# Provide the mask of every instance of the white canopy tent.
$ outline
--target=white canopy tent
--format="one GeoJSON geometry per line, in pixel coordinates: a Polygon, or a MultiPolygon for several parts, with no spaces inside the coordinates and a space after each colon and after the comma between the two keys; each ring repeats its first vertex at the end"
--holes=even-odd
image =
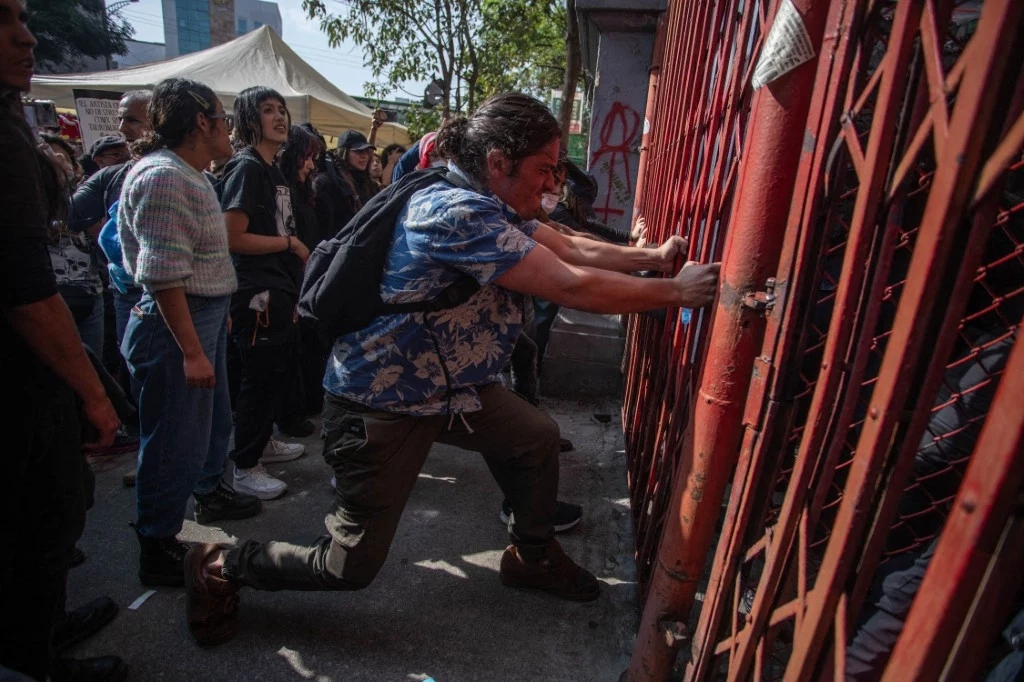
{"type": "MultiPolygon", "coordinates": [[[[216,92],[228,110],[232,108],[235,96],[247,87],[262,85],[275,89],[285,97],[294,123],[310,122],[325,136],[336,136],[348,129],[368,133],[372,111],[336,87],[300,57],[267,25],[230,42],[198,52],[163,61],[125,69],[82,74],[40,75],[33,78],[31,95],[37,99],[53,100],[58,107],[74,108],[73,89],[124,91],[152,86],[166,78],[185,77],[204,83],[216,92]]],[[[388,122],[378,130],[376,144],[385,145],[394,142],[408,145],[410,141],[407,128],[388,122]]]]}

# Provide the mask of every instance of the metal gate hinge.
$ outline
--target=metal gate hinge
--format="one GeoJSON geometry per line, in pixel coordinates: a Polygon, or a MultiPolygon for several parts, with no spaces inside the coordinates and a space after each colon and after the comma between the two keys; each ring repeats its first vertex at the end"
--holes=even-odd
{"type": "Polygon", "coordinates": [[[743,305],[756,311],[764,311],[773,308],[775,303],[776,297],[774,291],[776,283],[775,278],[767,278],[765,285],[765,291],[748,292],[743,299],[743,305]]]}

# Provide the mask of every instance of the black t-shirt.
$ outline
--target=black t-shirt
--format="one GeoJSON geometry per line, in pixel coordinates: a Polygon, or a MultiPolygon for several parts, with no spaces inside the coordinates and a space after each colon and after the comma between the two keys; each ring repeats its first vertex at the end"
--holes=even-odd
{"type": "Polygon", "coordinates": [[[293,212],[295,217],[297,234],[311,252],[321,241],[332,238],[334,233],[325,235],[321,234],[314,206],[304,194],[301,188],[292,185],[291,191],[293,212]]]}
{"type": "MultiPolygon", "coordinates": [[[[268,236],[297,236],[288,184],[279,169],[264,162],[255,150],[247,148],[236,153],[225,166],[221,179],[216,188],[220,198],[222,211],[242,210],[249,218],[248,233],[268,236]]],[[[302,278],[303,267],[301,259],[291,251],[282,251],[269,254],[257,255],[234,254],[233,258],[239,283],[239,291],[256,291],[271,290],[283,292],[297,299],[302,278]]]]}
{"type": "Polygon", "coordinates": [[[92,175],[75,190],[68,222],[68,229],[73,232],[82,232],[101,220],[106,223],[110,206],[119,199],[122,187],[133,162],[109,166],[92,175]]]}
{"type": "MultiPolygon", "coordinates": [[[[48,223],[47,204],[44,194],[41,160],[27,125],[17,119],[18,113],[8,109],[4,102],[0,101],[0,182],[0,204],[5,208],[0,213],[0,306],[6,309],[38,302],[59,293],[46,244],[48,223]]],[[[5,315],[0,314],[0,372],[8,381],[25,382],[23,388],[61,385],[59,379],[53,374],[15,331],[5,315]]]]}

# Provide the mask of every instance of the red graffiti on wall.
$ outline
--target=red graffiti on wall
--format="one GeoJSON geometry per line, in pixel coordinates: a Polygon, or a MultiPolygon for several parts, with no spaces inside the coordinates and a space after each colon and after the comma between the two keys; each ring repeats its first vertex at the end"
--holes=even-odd
{"type": "Polygon", "coordinates": [[[601,123],[599,137],[600,146],[592,155],[590,166],[592,170],[598,168],[598,162],[604,159],[601,169],[606,172],[607,184],[603,205],[595,206],[595,213],[602,215],[604,222],[608,222],[610,215],[624,215],[624,209],[613,206],[616,196],[615,190],[617,185],[621,188],[623,184],[620,175],[625,179],[624,192],[630,198],[633,191],[631,181],[630,154],[640,130],[641,117],[634,109],[621,102],[614,102],[601,123]],[[623,164],[621,174],[617,169],[619,163],[623,164]]]}

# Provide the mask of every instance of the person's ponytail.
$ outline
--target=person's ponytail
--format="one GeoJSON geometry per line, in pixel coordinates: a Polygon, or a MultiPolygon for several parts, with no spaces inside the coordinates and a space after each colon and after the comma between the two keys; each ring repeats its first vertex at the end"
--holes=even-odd
{"type": "Polygon", "coordinates": [[[455,116],[444,123],[436,138],[436,151],[443,158],[452,160],[463,170],[480,181],[487,181],[488,154],[492,151],[498,151],[513,164],[513,171],[519,161],[539,151],[553,140],[560,138],[561,130],[557,120],[545,104],[529,96],[516,93],[506,93],[493,96],[485,101],[469,117],[455,116]]]}
{"type": "Polygon", "coordinates": [[[140,138],[129,145],[132,154],[136,157],[141,157],[168,146],[163,137],[158,132],[149,131],[140,138]]]}
{"type": "Polygon", "coordinates": [[[437,134],[435,141],[437,154],[442,158],[455,160],[458,164],[462,158],[469,125],[468,119],[462,115],[447,119],[437,134]]]}

